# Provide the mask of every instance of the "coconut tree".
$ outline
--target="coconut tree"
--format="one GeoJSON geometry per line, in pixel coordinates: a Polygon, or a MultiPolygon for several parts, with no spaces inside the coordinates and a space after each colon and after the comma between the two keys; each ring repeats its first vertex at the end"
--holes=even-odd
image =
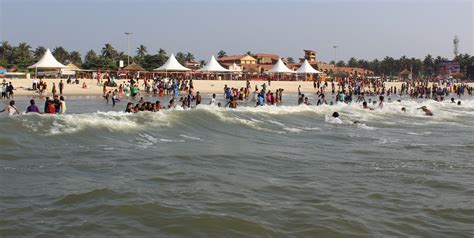
{"type": "Polygon", "coordinates": [[[115,59],[117,57],[118,53],[113,47],[110,43],[106,43],[102,49],[101,52],[101,56],[107,59],[115,59]]]}
{"type": "Polygon", "coordinates": [[[186,62],[190,62],[195,60],[195,57],[192,53],[188,52],[187,52],[185,56],[185,60],[186,62]]]}
{"type": "Polygon", "coordinates": [[[17,66],[21,69],[25,69],[30,65],[33,63],[34,59],[31,52],[31,46],[24,42],[23,42],[18,45],[18,46],[13,48],[12,56],[13,60],[13,64],[17,66]]]}
{"type": "Polygon", "coordinates": [[[89,50],[86,54],[84,61],[84,62],[82,65],[83,68],[88,69],[93,69],[97,68],[98,56],[94,50],[89,50]]]}
{"type": "Polygon", "coordinates": [[[179,63],[184,64],[186,60],[186,57],[184,53],[180,52],[179,51],[176,55],[176,59],[179,63]]]}
{"type": "Polygon", "coordinates": [[[1,58],[0,58],[2,62],[0,64],[5,66],[11,62],[11,59],[13,47],[10,45],[8,41],[3,41],[1,42],[0,43],[0,54],[1,58]]]}
{"type": "Polygon", "coordinates": [[[52,53],[55,58],[60,62],[64,64],[67,63],[67,62],[69,58],[69,53],[62,47],[57,47],[53,49],[52,53]]]}
{"type": "Polygon", "coordinates": [[[137,54],[137,58],[141,58],[140,59],[144,58],[144,57],[147,53],[147,47],[143,45],[139,45],[139,48],[138,46],[136,52],[137,54]]]}
{"type": "Polygon", "coordinates": [[[82,63],[82,59],[80,53],[77,51],[72,51],[69,55],[69,62],[70,62],[76,65],[81,65],[82,63]]]}
{"type": "Polygon", "coordinates": [[[46,48],[42,46],[38,46],[34,51],[33,54],[35,58],[35,60],[39,60],[45,53],[47,49],[46,48]]]}
{"type": "Polygon", "coordinates": [[[224,50],[220,50],[217,54],[218,58],[223,58],[221,57],[227,56],[227,54],[224,50]]]}

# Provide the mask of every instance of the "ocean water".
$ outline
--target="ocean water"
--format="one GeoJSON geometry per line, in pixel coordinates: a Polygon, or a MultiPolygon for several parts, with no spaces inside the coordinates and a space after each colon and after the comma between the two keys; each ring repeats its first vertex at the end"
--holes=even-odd
{"type": "MultiPolygon", "coordinates": [[[[69,115],[23,115],[11,117],[0,115],[0,237],[101,237],[105,236],[118,237],[474,237],[474,98],[463,98],[462,106],[441,102],[403,99],[401,103],[394,101],[375,111],[363,110],[359,104],[327,106],[296,106],[296,95],[284,95],[285,105],[254,108],[244,103],[237,109],[224,109],[204,105],[192,110],[177,110],[152,113],[124,114],[125,102],[120,102],[114,109],[99,97],[67,97],[69,115]],[[327,119],[335,110],[340,113],[344,124],[333,124],[327,119]],[[427,105],[435,114],[429,118],[415,108],[427,105]],[[401,112],[401,107],[406,107],[408,112],[401,112]]],[[[24,110],[27,105],[28,98],[17,98],[17,105],[24,110]]]]}

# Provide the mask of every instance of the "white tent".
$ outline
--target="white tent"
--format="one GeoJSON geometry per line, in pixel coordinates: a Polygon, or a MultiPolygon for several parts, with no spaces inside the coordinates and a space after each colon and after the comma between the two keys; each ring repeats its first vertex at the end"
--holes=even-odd
{"type": "Polygon", "coordinates": [[[311,66],[307,60],[305,60],[303,64],[298,68],[296,72],[299,74],[320,74],[321,72],[315,69],[311,66]]]}
{"type": "Polygon", "coordinates": [[[278,59],[278,61],[271,69],[266,72],[269,73],[294,73],[296,72],[290,69],[285,65],[281,59],[278,59]]]}
{"type": "Polygon", "coordinates": [[[39,61],[33,65],[28,67],[29,68],[33,68],[37,69],[40,68],[55,69],[66,68],[68,67],[64,65],[57,61],[48,48],[45,53],[39,61]]]}
{"type": "Polygon", "coordinates": [[[171,54],[167,61],[160,67],[156,69],[153,70],[158,71],[187,71],[192,70],[185,67],[178,62],[175,57],[174,54],[171,54]]]}
{"type": "Polygon", "coordinates": [[[210,60],[204,67],[200,69],[200,71],[211,72],[229,72],[229,70],[221,66],[217,61],[213,55],[210,60]]]}

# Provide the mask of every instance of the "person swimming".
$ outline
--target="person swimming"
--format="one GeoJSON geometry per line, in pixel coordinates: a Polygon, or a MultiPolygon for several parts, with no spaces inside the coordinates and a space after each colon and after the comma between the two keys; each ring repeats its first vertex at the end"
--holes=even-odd
{"type": "Polygon", "coordinates": [[[367,102],[364,101],[362,104],[363,105],[363,109],[375,110],[373,108],[369,107],[368,106],[367,102]]]}
{"type": "Polygon", "coordinates": [[[402,107],[401,110],[402,112],[406,112],[406,108],[404,107],[402,107]]]}
{"type": "Polygon", "coordinates": [[[337,112],[333,112],[332,117],[330,121],[333,123],[340,124],[342,124],[342,121],[339,117],[339,113],[337,112]]]}
{"type": "Polygon", "coordinates": [[[427,108],[426,106],[422,106],[422,107],[416,109],[420,110],[420,109],[424,111],[427,116],[433,116],[433,115],[432,111],[427,108]]]}

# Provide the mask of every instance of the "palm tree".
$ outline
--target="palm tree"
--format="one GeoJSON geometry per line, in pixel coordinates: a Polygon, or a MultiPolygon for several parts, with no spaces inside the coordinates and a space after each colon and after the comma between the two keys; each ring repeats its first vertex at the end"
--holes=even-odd
{"type": "Polygon", "coordinates": [[[52,53],[55,58],[60,62],[64,64],[65,63],[68,61],[69,57],[69,53],[62,47],[57,47],[55,48],[54,48],[52,53]]]}
{"type": "Polygon", "coordinates": [[[226,53],[224,50],[220,50],[217,54],[218,58],[221,58],[228,55],[226,53]]]}
{"type": "Polygon", "coordinates": [[[74,64],[77,65],[81,65],[82,63],[82,59],[80,53],[77,51],[72,51],[69,55],[69,61],[74,64]]]}
{"type": "Polygon", "coordinates": [[[158,52],[157,59],[157,64],[160,66],[164,64],[168,59],[168,57],[166,51],[164,49],[160,48],[158,52]]]}
{"type": "Polygon", "coordinates": [[[186,59],[185,58],[185,54],[181,52],[178,52],[176,55],[176,59],[180,64],[184,64],[186,59]]]}
{"type": "Polygon", "coordinates": [[[97,65],[98,57],[95,51],[91,50],[86,53],[86,54],[83,65],[83,68],[88,69],[97,68],[97,65]]]}
{"type": "Polygon", "coordinates": [[[13,47],[13,55],[12,53],[13,60],[13,64],[17,65],[20,69],[25,69],[30,65],[32,64],[34,59],[30,50],[31,46],[24,42],[23,42],[18,45],[18,47],[13,47]]]}
{"type": "Polygon", "coordinates": [[[110,43],[106,43],[102,49],[101,52],[102,56],[106,58],[107,59],[115,59],[118,54],[117,52],[110,43]]]}
{"type": "Polygon", "coordinates": [[[43,56],[47,49],[46,48],[42,46],[38,46],[34,51],[33,54],[36,60],[38,60],[43,56]]]}
{"type": "Polygon", "coordinates": [[[189,52],[187,52],[185,56],[185,60],[186,62],[190,62],[195,60],[195,58],[193,54],[189,52]]]}
{"type": "Polygon", "coordinates": [[[8,61],[10,57],[12,54],[12,49],[13,49],[11,45],[10,45],[8,41],[3,41],[1,42],[0,43],[0,53],[2,57],[2,61],[8,61]]]}
{"type": "Polygon", "coordinates": [[[208,63],[204,60],[201,60],[199,61],[200,67],[202,67],[208,63]]]}
{"type": "Polygon", "coordinates": [[[139,45],[141,46],[137,47],[137,52],[136,50],[137,56],[138,58],[142,58],[146,55],[147,51],[147,47],[143,45],[139,45]]]}
{"type": "Polygon", "coordinates": [[[287,57],[286,61],[288,61],[286,62],[292,64],[295,63],[295,61],[293,57],[287,57]]]}

